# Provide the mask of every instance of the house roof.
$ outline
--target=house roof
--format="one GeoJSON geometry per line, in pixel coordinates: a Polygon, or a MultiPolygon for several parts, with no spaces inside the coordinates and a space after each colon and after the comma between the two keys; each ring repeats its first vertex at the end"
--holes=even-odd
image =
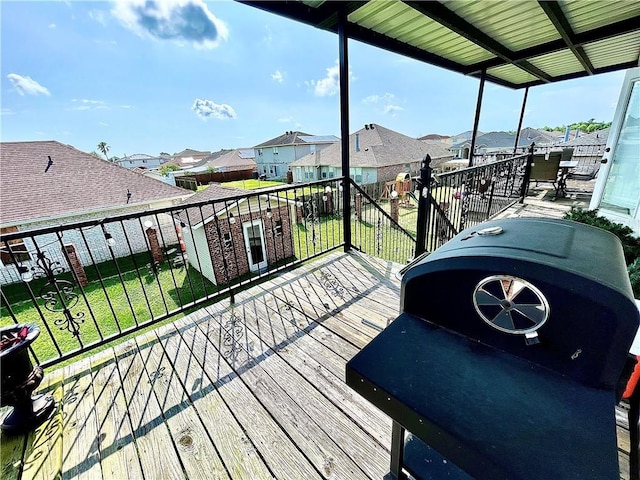
{"type": "Polygon", "coordinates": [[[605,145],[607,142],[610,130],[610,128],[606,128],[601,130],[582,135],[566,142],[561,143],[560,146],[575,146],[598,145],[605,145]]]}
{"type": "Polygon", "coordinates": [[[479,77],[484,70],[488,81],[514,88],[521,88],[629,68],[637,66],[640,54],[640,1],[619,2],[586,0],[556,1],[518,0],[471,1],[465,0],[429,1],[373,1],[341,2],[317,0],[305,0],[294,2],[251,0],[239,0],[246,4],[332,32],[338,32],[340,18],[346,15],[345,35],[349,38],[466,75],[479,77]]]}
{"type": "MultiPolygon", "coordinates": [[[[475,145],[478,147],[491,148],[499,148],[508,149],[513,148],[515,142],[516,134],[511,132],[498,131],[482,134],[477,136],[475,145]]],[[[556,136],[551,133],[537,130],[532,128],[527,127],[522,129],[518,141],[518,147],[524,147],[530,145],[532,142],[536,144],[551,144],[557,141],[556,136]]],[[[451,145],[451,149],[455,149],[462,148],[466,146],[470,146],[470,139],[451,145]]]]}
{"type": "Polygon", "coordinates": [[[221,200],[247,194],[246,190],[225,187],[218,183],[211,183],[208,187],[198,192],[182,202],[179,206],[183,206],[187,207],[192,204],[200,202],[213,201],[217,203],[209,204],[205,204],[204,206],[187,208],[179,216],[181,221],[187,224],[195,227],[215,214],[230,207],[235,204],[235,201],[231,202],[218,202],[221,200]]]}
{"type": "Polygon", "coordinates": [[[306,133],[295,131],[288,131],[283,134],[273,138],[267,141],[255,146],[254,148],[260,148],[272,146],[279,146],[299,144],[304,143],[308,143],[300,137],[307,137],[312,136],[306,133]]]}
{"type": "MultiPolygon", "coordinates": [[[[403,164],[421,160],[429,153],[433,159],[446,158],[453,156],[440,141],[421,141],[386,128],[376,124],[367,124],[366,127],[350,135],[349,140],[350,150],[349,154],[351,167],[362,168],[362,167],[377,168],[386,166],[403,164]]],[[[300,166],[341,166],[341,143],[335,143],[322,150],[311,153],[291,163],[291,167],[300,166]]]]}
{"type": "Polygon", "coordinates": [[[0,144],[0,225],[17,225],[42,219],[62,217],[127,207],[127,191],[131,192],[128,206],[142,205],[163,200],[183,199],[191,192],[161,182],[56,141],[35,141],[31,142],[4,142],[0,144]],[[47,169],[49,155],[53,162],[47,169]]]}
{"type": "Polygon", "coordinates": [[[236,150],[229,151],[215,158],[208,157],[207,160],[206,167],[217,168],[223,167],[229,170],[244,170],[256,168],[257,165],[254,159],[253,149],[234,149],[236,150]]]}
{"type": "MultiPolygon", "coordinates": [[[[173,163],[179,166],[184,169],[188,169],[190,167],[199,166],[205,163],[207,157],[213,154],[208,151],[199,151],[190,149],[186,149],[182,151],[173,155],[170,160],[165,163],[173,163]]],[[[220,150],[221,154],[227,150],[220,150]]]]}
{"type": "Polygon", "coordinates": [[[418,138],[418,140],[443,140],[451,138],[450,136],[437,134],[428,134],[418,138]]]}

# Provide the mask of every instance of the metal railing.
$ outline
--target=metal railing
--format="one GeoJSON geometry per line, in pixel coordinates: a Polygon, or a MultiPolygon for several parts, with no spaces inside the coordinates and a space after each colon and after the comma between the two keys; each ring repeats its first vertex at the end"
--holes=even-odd
{"type": "MultiPolygon", "coordinates": [[[[1,235],[0,246],[4,266],[0,270],[1,326],[28,323],[39,326],[41,335],[31,347],[35,362],[44,367],[58,363],[171,317],[230,295],[233,302],[234,292],[273,274],[347,245],[344,237],[343,178],[251,191],[238,195],[199,201],[187,201],[177,206],[1,235]]],[[[398,214],[378,205],[355,185],[350,196],[352,216],[349,223],[353,232],[353,246],[363,252],[389,260],[404,262],[413,256],[415,239],[391,217],[398,214]]]]}
{"type": "Polygon", "coordinates": [[[433,251],[464,229],[487,220],[524,198],[530,169],[526,168],[532,153],[528,153],[497,161],[431,176],[430,157],[421,171],[422,182],[419,189],[425,200],[424,212],[418,222],[423,224],[424,234],[424,246],[418,241],[418,254],[427,251],[433,251]]]}

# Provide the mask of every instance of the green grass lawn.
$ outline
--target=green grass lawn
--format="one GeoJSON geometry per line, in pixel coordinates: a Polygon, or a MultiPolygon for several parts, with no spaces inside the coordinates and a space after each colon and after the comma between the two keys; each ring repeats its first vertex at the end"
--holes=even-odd
{"type": "Polygon", "coordinates": [[[225,187],[241,189],[246,190],[252,190],[262,188],[274,187],[279,186],[285,185],[285,183],[281,181],[271,181],[255,179],[249,179],[245,180],[241,180],[223,183],[221,185],[225,187]]]}

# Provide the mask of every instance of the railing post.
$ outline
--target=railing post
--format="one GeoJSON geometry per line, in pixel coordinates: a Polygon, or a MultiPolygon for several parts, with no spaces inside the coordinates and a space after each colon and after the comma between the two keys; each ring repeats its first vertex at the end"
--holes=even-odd
{"type": "Polygon", "coordinates": [[[521,189],[520,199],[520,203],[523,203],[528,191],[531,172],[533,161],[533,155],[535,143],[532,142],[529,148],[528,152],[523,181],[521,189]]]}
{"type": "Polygon", "coordinates": [[[429,198],[431,194],[430,188],[431,184],[431,176],[432,170],[430,166],[431,161],[431,157],[427,154],[422,164],[420,171],[420,177],[417,183],[419,193],[418,204],[418,212],[416,230],[416,244],[415,257],[419,256],[427,250],[426,247],[430,205],[429,198]]]}

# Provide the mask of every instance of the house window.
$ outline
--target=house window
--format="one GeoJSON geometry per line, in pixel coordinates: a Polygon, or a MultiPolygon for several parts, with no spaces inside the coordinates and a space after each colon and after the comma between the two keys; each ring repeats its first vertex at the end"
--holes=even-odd
{"type": "Polygon", "coordinates": [[[323,179],[327,178],[327,172],[325,171],[323,172],[322,173],[322,177],[323,179]]]}
{"type": "Polygon", "coordinates": [[[275,235],[278,236],[282,235],[283,230],[283,226],[282,221],[283,220],[279,219],[275,221],[274,232],[275,235]]]}
{"type": "Polygon", "coordinates": [[[232,236],[230,232],[226,232],[224,233],[223,234],[223,246],[226,250],[231,248],[233,243],[232,236]]]}
{"type": "Polygon", "coordinates": [[[273,147],[273,154],[276,155],[278,154],[278,147],[273,147]]]}
{"type": "Polygon", "coordinates": [[[316,151],[316,146],[315,144],[311,144],[310,147],[310,152],[312,153],[316,151]]]}
{"type": "Polygon", "coordinates": [[[329,170],[329,178],[334,178],[335,174],[334,168],[332,167],[330,167],[329,170]]]}
{"type": "Polygon", "coordinates": [[[258,149],[258,155],[261,156],[263,155],[263,151],[262,149],[258,149]]]}
{"type": "MultiPolygon", "coordinates": [[[[30,261],[31,257],[22,239],[16,239],[0,244],[0,259],[5,266],[17,262],[23,262],[30,261]],[[14,253],[12,256],[10,252],[14,253]]],[[[16,232],[18,228],[14,227],[9,227],[0,229],[0,233],[4,234],[16,232]]]]}
{"type": "Polygon", "coordinates": [[[362,168],[353,168],[349,170],[352,177],[356,183],[361,183],[362,181],[362,168]]]}

